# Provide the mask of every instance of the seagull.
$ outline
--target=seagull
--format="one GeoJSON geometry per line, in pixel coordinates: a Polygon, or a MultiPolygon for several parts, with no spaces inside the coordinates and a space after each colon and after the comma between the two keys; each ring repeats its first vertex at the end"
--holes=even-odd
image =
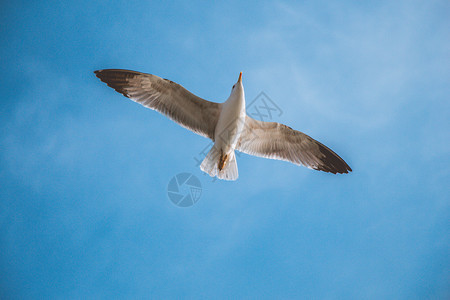
{"type": "Polygon", "coordinates": [[[255,120],[246,114],[245,97],[242,79],[242,72],[240,72],[238,80],[233,86],[230,95],[226,101],[222,103],[211,102],[194,95],[182,86],[172,81],[150,74],[127,70],[117,69],[94,70],[95,75],[109,86],[126,97],[148,108],[155,110],[195,133],[212,140],[214,144],[200,165],[201,170],[213,177],[225,180],[236,180],[238,176],[238,171],[235,152],[236,150],[247,154],[272,159],[283,160],[312,169],[332,173],[347,173],[352,171],[348,164],[339,156],[329,148],[305,134],[280,123],[255,120]]]}

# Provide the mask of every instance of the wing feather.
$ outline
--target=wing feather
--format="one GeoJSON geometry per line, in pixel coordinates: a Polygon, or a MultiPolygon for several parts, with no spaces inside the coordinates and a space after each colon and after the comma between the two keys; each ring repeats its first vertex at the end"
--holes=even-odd
{"type": "Polygon", "coordinates": [[[102,81],[120,93],[134,101],[146,107],[157,111],[165,115],[182,126],[198,134],[214,140],[214,131],[220,114],[221,104],[205,100],[191,93],[179,84],[166,79],[161,78],[155,75],[128,70],[112,69],[94,71],[95,75],[102,81]]]}
{"type": "Polygon", "coordinates": [[[334,173],[347,173],[352,170],[345,161],[329,148],[305,134],[280,123],[259,121],[246,116],[245,126],[237,145],[236,149],[247,154],[268,158],[288,161],[298,165],[302,165],[317,170],[334,173]]]}

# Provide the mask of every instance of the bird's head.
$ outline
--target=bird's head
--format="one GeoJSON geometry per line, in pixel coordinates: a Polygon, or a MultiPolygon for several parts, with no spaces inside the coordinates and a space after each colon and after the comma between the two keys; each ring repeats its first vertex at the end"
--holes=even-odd
{"type": "Polygon", "coordinates": [[[239,77],[237,82],[233,85],[231,93],[232,94],[236,93],[243,94],[244,90],[242,82],[242,72],[240,72],[239,77]]]}

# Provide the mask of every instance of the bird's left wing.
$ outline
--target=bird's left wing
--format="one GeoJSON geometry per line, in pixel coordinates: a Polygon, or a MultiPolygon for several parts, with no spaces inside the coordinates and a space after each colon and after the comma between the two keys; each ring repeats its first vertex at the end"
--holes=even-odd
{"type": "Polygon", "coordinates": [[[237,144],[236,149],[247,154],[274,159],[289,161],[295,164],[302,165],[317,170],[334,173],[347,173],[352,170],[345,161],[329,148],[305,134],[280,123],[259,121],[246,116],[244,129],[237,144]]]}
{"type": "Polygon", "coordinates": [[[182,126],[198,134],[214,140],[214,134],[216,125],[220,114],[221,104],[205,100],[191,93],[179,84],[166,79],[161,78],[155,75],[133,71],[116,69],[106,69],[94,71],[95,75],[108,85],[120,93],[134,101],[141,104],[146,107],[157,111],[165,115],[182,126]]]}

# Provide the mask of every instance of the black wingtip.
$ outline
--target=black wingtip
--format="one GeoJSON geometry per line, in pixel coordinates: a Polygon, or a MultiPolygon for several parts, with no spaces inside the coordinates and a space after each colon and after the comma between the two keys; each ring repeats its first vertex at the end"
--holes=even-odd
{"type": "Polygon", "coordinates": [[[99,75],[101,71],[102,70],[96,70],[92,73],[94,73],[96,77],[101,79],[99,75]]]}
{"type": "Polygon", "coordinates": [[[102,69],[100,70],[95,70],[94,73],[101,81],[107,84],[107,85],[123,95],[129,98],[129,96],[126,90],[126,86],[128,85],[128,78],[132,73],[133,71],[122,70],[118,69],[102,69]]]}
{"type": "Polygon", "coordinates": [[[323,156],[321,159],[322,163],[322,164],[317,167],[317,170],[328,172],[335,174],[339,173],[340,174],[346,174],[352,171],[351,167],[339,156],[334,152],[332,150],[321,144],[319,144],[319,149],[323,156]]]}

